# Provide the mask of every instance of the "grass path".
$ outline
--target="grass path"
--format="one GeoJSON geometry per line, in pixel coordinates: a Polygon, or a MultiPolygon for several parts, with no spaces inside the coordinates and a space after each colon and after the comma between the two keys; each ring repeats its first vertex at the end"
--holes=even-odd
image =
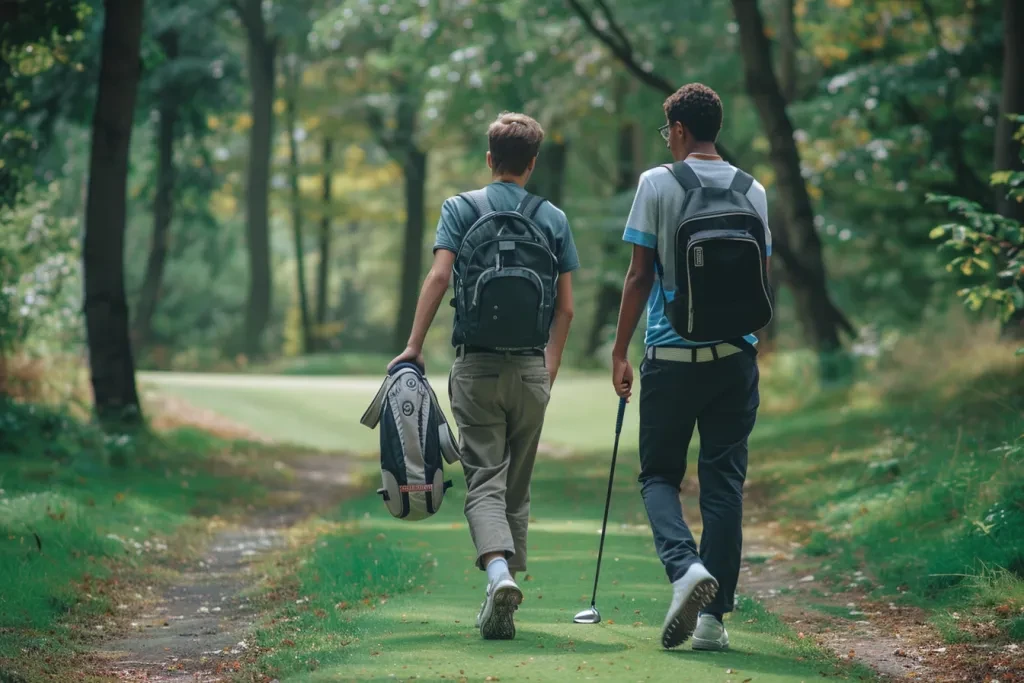
{"type": "MultiPolygon", "coordinates": [[[[463,487],[455,488],[440,513],[430,520],[413,524],[390,519],[372,496],[356,502],[335,520],[345,528],[323,538],[304,558],[305,564],[283,577],[270,607],[276,623],[260,632],[257,641],[266,654],[259,664],[267,676],[283,681],[385,680],[392,679],[542,681],[588,680],[639,681],[681,680],[781,683],[816,680],[825,675],[859,679],[848,667],[840,667],[748,598],[727,621],[734,648],[728,653],[695,653],[685,646],[669,653],[660,647],[660,630],[670,591],[645,526],[618,523],[610,530],[598,600],[604,623],[588,626],[572,624],[572,616],[589,603],[602,506],[602,477],[584,461],[568,460],[549,464],[535,480],[530,570],[520,581],[526,598],[518,614],[515,641],[484,642],[473,624],[485,586],[485,574],[472,568],[472,548],[462,515],[463,487]]],[[[632,520],[642,513],[639,498],[628,494],[633,473],[627,465],[621,473],[613,516],[632,520]]]]}

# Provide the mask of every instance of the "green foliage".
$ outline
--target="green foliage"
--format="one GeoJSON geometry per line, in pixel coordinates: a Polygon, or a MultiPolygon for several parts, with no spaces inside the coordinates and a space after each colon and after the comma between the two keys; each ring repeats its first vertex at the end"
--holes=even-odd
{"type": "Polygon", "coordinates": [[[53,73],[72,81],[72,86],[64,85],[65,90],[75,91],[82,79],[78,75],[72,80],[70,73],[85,70],[78,58],[80,42],[85,38],[85,28],[95,12],[94,0],[40,0],[32,3],[7,3],[3,11],[12,14],[0,23],[0,129],[3,133],[0,137],[0,209],[12,206],[23,186],[31,181],[39,169],[42,146],[49,142],[48,132],[56,113],[39,106],[53,91],[47,88],[53,73]]]}
{"type": "Polygon", "coordinates": [[[48,187],[30,185],[17,205],[0,208],[0,356],[31,343],[35,351],[62,351],[80,341],[80,286],[81,279],[77,219],[59,216],[55,211],[59,188],[55,183],[48,187]]]}
{"type": "Polygon", "coordinates": [[[990,209],[994,197],[983,177],[990,166],[999,98],[998,75],[991,66],[999,61],[1002,48],[998,3],[980,1],[970,13],[964,4],[946,1],[925,3],[898,0],[887,3],[842,3],[843,9],[830,9],[827,4],[798,2],[797,30],[807,52],[801,52],[802,77],[797,99],[790,107],[809,191],[818,200],[816,224],[831,258],[829,265],[837,296],[850,314],[883,329],[917,323],[942,310],[947,299],[928,232],[941,214],[921,205],[920,197],[928,193],[967,193],[969,198],[990,209]]]}
{"type": "MultiPolygon", "coordinates": [[[[986,210],[976,202],[950,195],[929,195],[928,201],[945,205],[949,211],[960,216],[958,221],[938,226],[930,232],[932,239],[945,239],[940,249],[950,257],[945,270],[957,273],[964,285],[957,293],[971,311],[979,311],[988,306],[1006,323],[1019,311],[1024,310],[1024,226],[1016,220],[986,210]]],[[[1024,171],[1001,171],[991,174],[991,185],[1005,188],[1009,197],[1017,201],[1024,201],[1024,171]]],[[[1016,136],[1024,139],[1024,125],[1016,136]]],[[[1024,123],[1024,117],[1016,117],[1019,122],[1024,123]]]]}

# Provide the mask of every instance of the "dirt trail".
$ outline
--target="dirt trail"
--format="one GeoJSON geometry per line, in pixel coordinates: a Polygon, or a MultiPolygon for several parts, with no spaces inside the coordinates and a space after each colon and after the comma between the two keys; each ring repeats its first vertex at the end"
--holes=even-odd
{"type": "Polygon", "coordinates": [[[815,570],[813,558],[797,556],[798,544],[789,542],[767,503],[755,493],[747,498],[744,532],[744,561],[739,582],[739,592],[756,598],[800,634],[843,659],[854,660],[871,668],[884,679],[917,680],[933,683],[996,683],[1014,683],[1024,680],[1024,649],[1015,645],[996,646],[981,644],[948,645],[928,620],[928,614],[919,608],[874,600],[867,595],[872,584],[864,572],[857,571],[840,586],[832,586],[820,576],[831,568],[826,557],[815,570]]]}
{"type": "Polygon", "coordinates": [[[350,460],[342,456],[317,455],[304,458],[292,464],[296,476],[292,490],[279,492],[284,504],[271,511],[259,514],[243,526],[225,530],[217,534],[199,558],[186,568],[155,604],[131,622],[130,634],[103,644],[96,653],[101,673],[120,681],[212,683],[227,680],[237,662],[250,647],[245,638],[256,623],[257,614],[242,593],[257,580],[252,571],[252,562],[269,551],[281,548],[284,544],[284,531],[313,512],[335,505],[354,491],[350,460]]]}

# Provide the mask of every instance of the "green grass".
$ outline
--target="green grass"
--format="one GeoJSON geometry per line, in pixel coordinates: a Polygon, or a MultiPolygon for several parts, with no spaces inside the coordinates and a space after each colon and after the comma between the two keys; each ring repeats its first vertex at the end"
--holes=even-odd
{"type": "Polygon", "coordinates": [[[242,446],[230,446],[198,432],[183,430],[164,437],[145,433],[110,438],[56,410],[2,402],[0,411],[0,672],[11,657],[21,657],[20,670],[42,667],[37,673],[47,681],[46,665],[31,653],[67,654],[79,647],[78,626],[105,625],[119,595],[144,568],[167,561],[183,548],[177,533],[185,528],[202,537],[201,520],[260,499],[263,492],[260,458],[252,458],[246,466],[228,465],[219,456],[223,453],[243,454],[242,446]],[[111,466],[111,461],[121,460],[124,466],[111,466]]]}
{"type": "Polygon", "coordinates": [[[377,370],[385,368],[395,354],[360,352],[347,352],[345,353],[319,353],[302,356],[278,359],[270,363],[250,366],[246,371],[255,374],[277,374],[287,376],[356,376],[370,374],[377,370]]]}
{"type": "Polygon", "coordinates": [[[684,675],[687,680],[793,682],[820,678],[825,673],[843,680],[871,679],[867,672],[838,665],[750,599],[741,599],[739,609],[727,621],[734,649],[727,653],[695,653],[685,647],[669,653],[660,648],[660,628],[671,590],[654,552],[635,485],[636,465],[627,457],[617,481],[598,603],[605,621],[592,627],[572,624],[572,615],[589,604],[607,471],[602,457],[543,463],[534,480],[529,572],[520,579],[526,598],[517,616],[517,639],[503,642],[482,641],[474,625],[487,575],[472,567],[473,550],[462,512],[465,484],[456,483],[437,516],[415,524],[389,518],[378,498],[369,496],[352,504],[334,520],[341,526],[299,553],[268,589],[272,619],[257,633],[257,644],[266,650],[257,664],[267,676],[284,681],[373,680],[416,676],[428,680],[485,680],[489,675],[501,680],[564,681],[598,677],[609,680],[664,680],[684,675]]]}

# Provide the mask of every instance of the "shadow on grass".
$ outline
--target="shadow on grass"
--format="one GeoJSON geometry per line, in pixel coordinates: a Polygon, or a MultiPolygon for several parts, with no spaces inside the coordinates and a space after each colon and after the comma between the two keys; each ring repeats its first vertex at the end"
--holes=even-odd
{"type": "MultiPolygon", "coordinates": [[[[458,646],[460,655],[489,655],[528,654],[535,657],[572,653],[584,655],[605,655],[623,652],[634,648],[623,642],[608,643],[577,639],[557,638],[543,632],[519,627],[514,641],[486,641],[474,633],[472,637],[461,640],[453,640],[458,646]]],[[[438,638],[436,634],[431,633],[415,634],[381,639],[381,643],[391,647],[422,649],[436,646],[438,638]]]]}

